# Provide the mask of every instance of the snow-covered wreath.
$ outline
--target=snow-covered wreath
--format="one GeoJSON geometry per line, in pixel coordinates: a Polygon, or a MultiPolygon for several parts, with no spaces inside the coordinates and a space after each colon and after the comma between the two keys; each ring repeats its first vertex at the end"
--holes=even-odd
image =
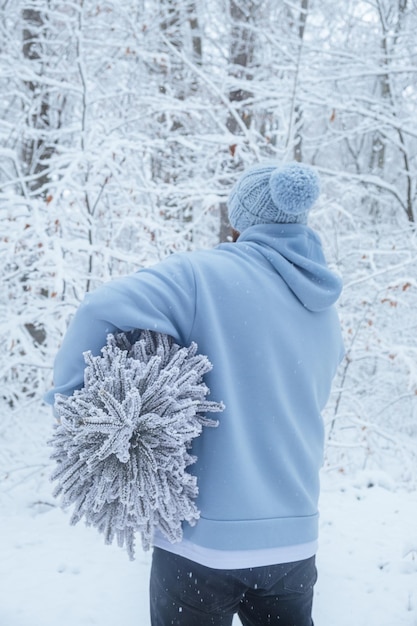
{"type": "Polygon", "coordinates": [[[63,509],[75,504],[70,524],[75,524],[83,518],[88,526],[95,526],[104,536],[107,544],[116,537],[121,548],[125,545],[130,558],[134,558],[136,531],[141,534],[143,549],[149,549],[154,530],[158,529],[172,542],[181,541],[183,520],[194,525],[200,515],[194,501],[198,492],[196,477],[187,472],[187,467],[197,459],[189,453],[192,440],[201,434],[203,426],[216,426],[217,422],[206,417],[205,413],[223,411],[222,403],[205,400],[209,391],[202,378],[212,367],[206,356],[198,354],[195,342],[188,347],[180,347],[168,335],[147,331],[141,333],[109,335],[100,357],[87,352],[84,356],[86,364],[83,388],[70,396],[56,395],[55,409],[59,420],[49,444],[53,447],[52,459],[57,463],[50,480],[58,481],[53,494],[60,497],[63,509]]]}

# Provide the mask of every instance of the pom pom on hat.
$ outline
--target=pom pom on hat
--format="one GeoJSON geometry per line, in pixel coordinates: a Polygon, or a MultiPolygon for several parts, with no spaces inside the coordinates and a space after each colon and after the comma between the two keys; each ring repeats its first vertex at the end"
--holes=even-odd
{"type": "Polygon", "coordinates": [[[257,165],[244,172],[231,191],[228,201],[229,217],[232,227],[240,232],[253,225],[259,224],[290,223],[306,223],[308,212],[312,207],[319,196],[320,188],[318,175],[312,167],[294,162],[279,166],[269,163],[257,165]]]}
{"type": "Polygon", "coordinates": [[[283,167],[275,169],[272,173],[269,180],[269,185],[271,197],[275,205],[282,213],[290,215],[299,215],[309,211],[319,196],[319,182],[317,174],[312,168],[294,163],[283,167]]]}

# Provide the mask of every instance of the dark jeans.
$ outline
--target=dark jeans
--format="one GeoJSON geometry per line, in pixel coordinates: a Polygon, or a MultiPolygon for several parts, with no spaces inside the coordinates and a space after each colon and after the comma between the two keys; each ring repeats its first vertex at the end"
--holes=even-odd
{"type": "Polygon", "coordinates": [[[238,613],[243,626],[313,626],[311,614],[313,595],[313,587],[317,578],[315,563],[315,557],[298,562],[244,569],[228,570],[213,569],[199,564],[161,549],[154,548],[150,584],[151,626],[231,626],[234,614],[238,613]]]}

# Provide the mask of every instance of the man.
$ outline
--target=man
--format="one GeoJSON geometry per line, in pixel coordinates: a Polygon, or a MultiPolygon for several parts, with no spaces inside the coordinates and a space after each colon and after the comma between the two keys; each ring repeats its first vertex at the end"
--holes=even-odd
{"type": "Polygon", "coordinates": [[[160,533],[155,537],[150,588],[151,626],[229,626],[236,612],[244,625],[311,626],[313,588],[316,578],[315,558],[318,530],[319,471],[323,453],[323,426],[321,417],[343,349],[339,322],[334,306],[341,290],[341,280],[327,268],[318,236],[307,225],[307,214],[319,195],[318,177],[312,168],[295,163],[279,166],[266,162],[245,171],[232,190],[227,204],[236,242],[221,244],[212,250],[172,255],[157,265],[109,283],[87,295],[68,330],[55,363],[55,387],[46,398],[51,403],[55,393],[69,394],[82,386],[84,366],[82,354],[86,349],[98,354],[110,332],[146,329],[167,333],[183,346],[195,340],[200,352],[207,355],[214,367],[206,379],[214,400],[222,400],[226,406],[217,429],[207,429],[194,442],[192,453],[199,457],[192,470],[198,478],[200,519],[194,527],[185,524],[183,541],[171,545],[160,533]]]}

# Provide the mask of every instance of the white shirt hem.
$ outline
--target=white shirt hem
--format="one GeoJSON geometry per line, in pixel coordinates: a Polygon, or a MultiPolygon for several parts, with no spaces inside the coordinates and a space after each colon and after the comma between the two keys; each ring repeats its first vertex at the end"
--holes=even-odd
{"type": "Polygon", "coordinates": [[[293,562],[310,558],[316,554],[318,545],[317,541],[310,542],[297,545],[270,548],[266,549],[252,550],[235,550],[231,551],[214,549],[203,547],[186,540],[174,544],[165,539],[162,535],[158,533],[153,542],[154,546],[178,555],[205,566],[215,569],[242,569],[293,562]]]}

